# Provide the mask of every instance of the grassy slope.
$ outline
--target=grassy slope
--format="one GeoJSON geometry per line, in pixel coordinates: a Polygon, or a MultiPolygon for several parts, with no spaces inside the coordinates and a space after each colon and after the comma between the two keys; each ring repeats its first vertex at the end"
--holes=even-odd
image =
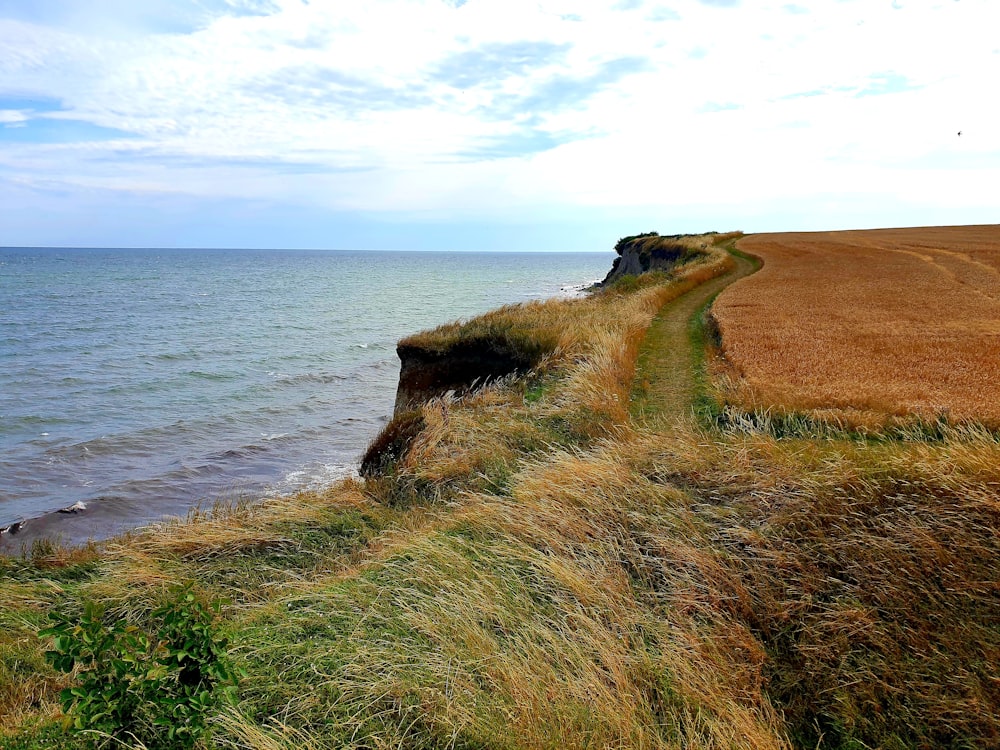
{"type": "Polygon", "coordinates": [[[536,319],[560,345],[535,376],[499,385],[461,402],[434,402],[423,409],[426,428],[391,474],[363,485],[352,484],[136,535],[97,555],[37,549],[34,561],[5,562],[0,635],[0,713],[8,747],[38,747],[55,734],[53,695],[61,680],[43,665],[35,632],[49,606],[72,610],[84,598],[103,600],[119,616],[141,623],[166,583],[193,577],[206,592],[230,597],[221,626],[233,637],[235,658],[249,675],[241,686],[241,705],[217,720],[214,746],[267,748],[358,747],[853,747],[988,746],[1000,744],[1000,698],[994,665],[1000,662],[998,563],[1000,445],[987,433],[952,434],[937,442],[778,439],[762,433],[700,426],[675,388],[656,394],[676,370],[657,366],[656,347],[647,345],[638,378],[633,371],[648,324],[661,309],[659,332],[674,350],[694,356],[682,325],[712,291],[678,295],[727,269],[722,263],[571,304],[538,307],[536,319]],[[629,419],[634,382],[645,388],[646,413],[656,403],[659,419],[629,419]]]}

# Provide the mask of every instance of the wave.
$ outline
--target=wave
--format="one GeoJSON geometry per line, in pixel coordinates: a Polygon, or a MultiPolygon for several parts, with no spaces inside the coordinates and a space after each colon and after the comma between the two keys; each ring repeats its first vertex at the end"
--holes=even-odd
{"type": "Polygon", "coordinates": [[[181,442],[200,431],[184,419],[171,424],[144,428],[138,430],[100,436],[51,448],[47,451],[49,462],[58,461],[69,461],[104,456],[141,457],[150,456],[160,447],[181,442]]]}
{"type": "Polygon", "coordinates": [[[322,490],[343,479],[358,476],[357,461],[327,462],[317,462],[287,471],[276,480],[262,481],[230,476],[224,483],[217,481],[220,472],[210,465],[181,467],[156,476],[121,481],[102,492],[89,495],[85,500],[35,508],[31,513],[8,513],[0,505],[0,554],[15,554],[37,538],[55,535],[70,544],[104,539],[131,528],[157,522],[170,517],[184,517],[196,509],[228,506],[260,501],[264,497],[322,490]]]}
{"type": "Polygon", "coordinates": [[[328,464],[316,464],[289,472],[284,476],[283,480],[275,489],[282,494],[299,491],[319,490],[326,489],[336,482],[348,478],[355,478],[359,476],[357,461],[348,463],[328,464]]]}
{"type": "Polygon", "coordinates": [[[313,383],[316,384],[329,384],[344,381],[348,379],[347,375],[339,373],[308,373],[290,374],[273,371],[267,373],[275,382],[285,385],[293,385],[313,383]]]}
{"type": "Polygon", "coordinates": [[[199,370],[189,370],[186,374],[190,377],[207,380],[220,381],[224,381],[237,379],[241,377],[240,373],[228,372],[210,372],[199,370]]]}
{"type": "Polygon", "coordinates": [[[147,364],[151,364],[155,361],[176,361],[188,359],[196,359],[200,357],[197,351],[186,351],[184,352],[168,352],[152,355],[148,355],[146,359],[147,364]]]}

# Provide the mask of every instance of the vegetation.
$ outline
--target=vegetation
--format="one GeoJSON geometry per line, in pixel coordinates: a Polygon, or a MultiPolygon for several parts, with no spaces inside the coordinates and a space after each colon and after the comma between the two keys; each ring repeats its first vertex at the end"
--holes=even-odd
{"type": "Polygon", "coordinates": [[[637,240],[648,238],[656,237],[660,236],[658,232],[653,231],[624,237],[620,238],[616,243],[614,247],[615,251],[620,255],[624,252],[625,248],[632,244],[637,240]]]}
{"type": "Polygon", "coordinates": [[[148,747],[189,748],[204,734],[206,715],[216,707],[221,691],[230,690],[235,676],[227,665],[226,640],[214,633],[210,606],[197,597],[190,583],[171,592],[171,598],[150,615],[159,626],[155,637],[136,627],[119,621],[108,623],[104,608],[87,601],[82,616],[71,617],[54,610],[48,614],[53,624],[39,632],[40,637],[53,637],[54,650],[45,652],[46,660],[59,672],[78,673],[78,684],[61,690],[60,702],[67,715],[66,726],[92,738],[96,744],[142,742],[148,747]]]}
{"type": "Polygon", "coordinates": [[[996,573],[1000,560],[1000,442],[990,430],[947,430],[936,441],[902,441],[858,432],[781,437],[734,420],[725,424],[695,418],[695,404],[722,412],[698,369],[709,334],[691,324],[722,284],[750,268],[711,246],[706,257],[669,274],[624,279],[585,299],[523,306],[427,335],[459,340],[489,326],[546,341],[540,363],[528,377],[502,380],[461,399],[436,399],[389,431],[385,444],[406,433],[404,443],[372,477],[313,493],[226,509],[137,533],[97,550],[40,549],[33,559],[0,561],[5,607],[0,613],[0,741],[5,748],[73,747],[84,740],[60,734],[59,690],[75,681],[45,663],[46,639],[37,638],[50,609],[72,613],[91,600],[120,622],[142,626],[174,582],[194,580],[207,597],[230,599],[212,630],[228,637],[233,668],[241,673],[238,706],[216,706],[198,746],[221,748],[554,748],[558,747],[731,748],[991,747],[1000,744],[1000,638],[996,573]]]}
{"type": "Polygon", "coordinates": [[[426,425],[421,409],[413,409],[397,413],[368,447],[361,461],[359,472],[363,477],[374,478],[389,473],[395,465],[408,451],[413,441],[426,425]]]}
{"type": "Polygon", "coordinates": [[[694,237],[683,235],[662,236],[653,233],[622,239],[616,247],[621,256],[627,249],[636,254],[643,272],[694,261],[705,255],[710,241],[700,236],[694,237]]]}

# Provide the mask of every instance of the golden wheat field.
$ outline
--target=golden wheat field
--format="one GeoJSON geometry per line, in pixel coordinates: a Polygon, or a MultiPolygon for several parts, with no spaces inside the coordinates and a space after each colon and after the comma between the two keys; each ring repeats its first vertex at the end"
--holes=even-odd
{"type": "Polygon", "coordinates": [[[979,422],[1000,426],[1000,403],[996,379],[1000,366],[1000,225],[806,233],[760,234],[740,239],[738,248],[763,260],[761,271],[729,287],[716,302],[713,310],[721,335],[727,397],[741,407],[792,410],[834,407],[845,418],[864,422],[876,414],[979,422]]]}

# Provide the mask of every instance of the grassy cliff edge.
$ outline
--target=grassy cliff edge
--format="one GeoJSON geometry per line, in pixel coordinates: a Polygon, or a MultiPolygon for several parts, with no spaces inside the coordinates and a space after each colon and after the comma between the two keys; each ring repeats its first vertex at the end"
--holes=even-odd
{"type": "Polygon", "coordinates": [[[428,348],[487,332],[538,350],[530,373],[500,379],[460,399],[445,396],[417,406],[405,438],[365,481],[346,481],[327,490],[204,514],[135,533],[98,549],[66,550],[39,544],[23,560],[0,560],[5,607],[0,611],[0,742],[6,748],[85,747],[86,738],[61,734],[56,691],[73,681],[45,664],[39,631],[50,608],[77,614],[86,600],[101,603],[112,618],[142,626],[171,585],[192,580],[203,595],[229,600],[214,627],[229,638],[234,665],[243,673],[237,703],[212,716],[207,748],[413,747],[520,748],[567,747],[734,748],[1000,746],[999,634],[1000,444],[993,433],[968,430],[919,441],[878,440],[860,436],[779,438],[764,432],[701,421],[691,403],[671,397],[661,409],[634,410],[635,387],[650,404],[666,385],[657,352],[681,346],[694,358],[686,313],[678,326],[669,315],[730,276],[735,263],[717,244],[703,252],[673,270],[626,277],[590,297],[517,306],[414,338],[428,348]],[[654,343],[645,336],[653,320],[665,321],[654,343]]]}

